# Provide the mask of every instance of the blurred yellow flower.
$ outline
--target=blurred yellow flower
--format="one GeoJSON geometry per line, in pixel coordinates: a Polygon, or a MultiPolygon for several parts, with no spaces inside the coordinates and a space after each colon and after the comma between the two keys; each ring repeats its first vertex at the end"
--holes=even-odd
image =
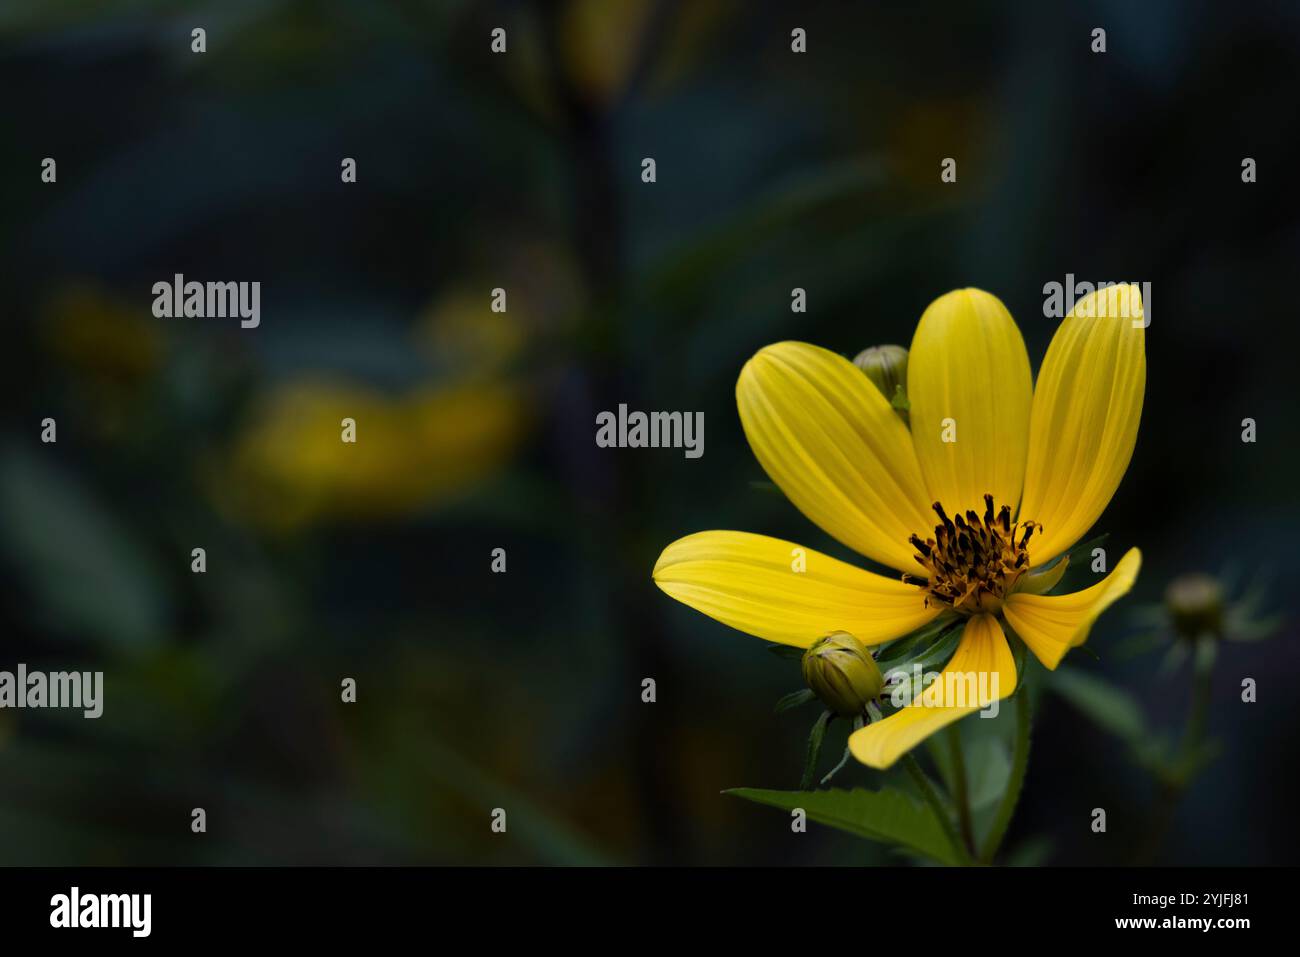
{"type": "Polygon", "coordinates": [[[165,346],[163,334],[147,311],[129,308],[106,292],[92,285],[79,283],[63,288],[50,299],[45,310],[44,337],[49,352],[71,370],[100,386],[118,388],[131,387],[152,376],[163,360],[165,346]]]}
{"type": "Polygon", "coordinates": [[[523,304],[516,299],[512,309],[500,314],[490,309],[486,286],[483,290],[456,289],[440,297],[420,321],[416,330],[416,339],[431,356],[457,370],[458,378],[469,379],[500,374],[523,353],[528,337],[528,331],[520,320],[523,304]]]}
{"type": "Polygon", "coordinates": [[[434,368],[450,370],[458,381],[494,379],[510,373],[522,358],[536,357],[539,346],[572,333],[586,300],[579,274],[569,252],[551,242],[535,240],[515,240],[494,250],[491,278],[482,274],[442,290],[420,316],[414,328],[414,339],[434,368]]]}
{"type": "Polygon", "coordinates": [[[502,384],[469,384],[420,389],[396,398],[357,384],[313,380],[289,383],[271,390],[254,409],[249,427],[238,437],[233,454],[234,507],[265,527],[289,531],[323,519],[371,519],[403,514],[460,494],[502,467],[514,448],[523,428],[526,405],[515,388],[502,384]],[[356,443],[343,442],[343,419],[355,420],[356,443]]]}
{"type": "Polygon", "coordinates": [[[617,99],[628,83],[643,45],[654,9],[652,0],[622,0],[612,3],[607,0],[570,0],[563,9],[559,34],[565,68],[575,87],[594,104],[605,106],[617,99]]]}

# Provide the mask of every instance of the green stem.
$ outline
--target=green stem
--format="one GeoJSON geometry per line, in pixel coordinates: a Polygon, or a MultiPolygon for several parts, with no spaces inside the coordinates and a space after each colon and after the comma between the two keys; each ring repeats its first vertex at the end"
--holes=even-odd
{"type": "MultiPolygon", "coordinates": [[[[840,760],[831,771],[826,774],[820,781],[820,785],[824,787],[829,784],[833,777],[841,771],[848,762],[851,755],[851,749],[847,742],[842,756],[840,760]]],[[[854,719],[852,730],[849,735],[851,737],[853,731],[859,730],[864,726],[863,717],[860,715],[854,719]]]]}
{"type": "Polygon", "coordinates": [[[1189,765],[1193,762],[1204,741],[1208,720],[1208,712],[1211,698],[1213,672],[1217,649],[1213,644],[1203,648],[1197,648],[1193,663],[1193,678],[1192,701],[1183,742],[1183,758],[1189,765]]]}
{"type": "Polygon", "coordinates": [[[1217,646],[1211,645],[1205,649],[1197,648],[1193,654],[1191,703],[1183,733],[1179,759],[1170,767],[1164,768],[1159,780],[1150,824],[1146,831],[1146,836],[1133,857],[1134,864],[1147,865],[1154,861],[1165,840],[1179,804],[1196,771],[1200,769],[1201,751],[1206,733],[1212,690],[1213,667],[1217,653],[1217,646]]]}
{"type": "Polygon", "coordinates": [[[968,785],[961,740],[960,722],[956,722],[948,726],[947,732],[954,789],[954,799],[957,809],[962,838],[968,851],[973,857],[978,854],[969,799],[968,785]]]}
{"type": "Polygon", "coordinates": [[[987,837],[985,847],[980,859],[981,863],[987,865],[992,864],[1014,813],[1024,781],[1030,748],[1031,715],[1028,690],[1022,687],[1015,694],[1017,723],[1011,773],[993,825],[987,837]]]}
{"type": "Polygon", "coordinates": [[[955,827],[948,810],[944,805],[936,789],[911,753],[907,753],[902,759],[904,766],[911,776],[922,796],[938,820],[953,850],[962,864],[967,865],[973,863],[955,827]]]}

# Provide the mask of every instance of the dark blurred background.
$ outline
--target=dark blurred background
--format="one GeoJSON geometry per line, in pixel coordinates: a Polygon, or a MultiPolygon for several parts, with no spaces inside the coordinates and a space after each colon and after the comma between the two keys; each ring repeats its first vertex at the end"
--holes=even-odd
{"type": "MultiPolygon", "coordinates": [[[[1135,627],[1126,616],[1186,570],[1271,572],[1273,609],[1289,610],[1299,587],[1294,273],[1300,245],[1292,189],[1300,92],[1300,7],[1290,3],[872,4],[627,0],[524,4],[357,0],[87,3],[5,0],[0,6],[0,260],[5,328],[0,478],[4,624],[0,668],[104,670],[105,716],[94,722],[68,711],[0,711],[0,863],[866,863],[896,860],[882,849],[819,827],[793,836],[787,815],[719,795],[728,786],[796,787],[811,713],[771,714],[776,697],[799,686],[798,666],[659,594],[649,575],[662,546],[690,531],[727,527],[779,535],[848,557],[763,482],[734,410],[734,382],[746,358],[767,342],[797,337],[844,353],[909,338],[925,305],[951,288],[973,284],[999,295],[1020,322],[1035,369],[1057,324],[1043,317],[1043,284],[1077,279],[1151,281],[1146,407],[1134,462],[1099,527],[1146,556],[1135,594],[1103,618],[1076,666],[1112,680],[1142,702],[1152,726],[1177,729],[1188,706],[1187,674],[1112,652],[1135,627]],[[594,416],[623,402],[635,409],[705,411],[705,455],[596,448],[594,416]],[[154,319],[151,286],[179,272],[192,279],[262,282],[262,326],[242,331],[235,320],[154,319]],[[358,445],[339,443],[341,417],[358,419],[358,445]],[[958,183],[939,183],[942,158],[958,159],[958,183]],[[58,444],[40,444],[40,420],[57,419],[58,444]],[[190,808],[207,809],[208,833],[190,833],[190,808]],[[508,834],[489,831],[491,808],[508,810],[508,834]],[[808,313],[790,312],[793,286],[808,289],[808,313]],[[507,29],[508,53],[491,54],[489,31],[507,29]],[[357,159],[357,184],[340,183],[341,158],[357,159]],[[790,52],[792,28],[807,29],[808,54],[790,52]],[[357,679],[358,703],[340,703],[342,678],[357,679]],[[193,547],[207,549],[208,573],[190,573],[193,547]],[[42,158],[57,159],[57,184],[40,182],[42,158]],[[1258,161],[1258,183],[1241,183],[1242,158],[1258,161]],[[489,310],[492,288],[508,290],[508,312],[489,310]],[[1107,29],[1107,53],[1090,52],[1092,28],[1107,29]],[[642,678],[657,679],[658,702],[641,703],[642,678]],[[640,182],[645,156],[657,159],[658,183],[640,182]],[[190,52],[192,28],[207,30],[207,53],[190,52]],[[1239,440],[1246,416],[1258,420],[1258,443],[1239,440]],[[496,547],[507,549],[507,574],[489,570],[496,547]]],[[[1156,860],[1186,864],[1295,862],[1300,657],[1293,615],[1273,641],[1223,649],[1209,723],[1224,752],[1184,798],[1156,860]],[[1259,681],[1259,703],[1239,703],[1241,677],[1259,681]]],[[[1063,701],[1045,696],[1011,846],[1045,863],[1124,863],[1147,824],[1153,785],[1120,744],[1063,701]],[[1087,828],[1096,806],[1110,809],[1107,836],[1087,828]]],[[[881,775],[852,766],[840,783],[877,786],[881,775]]]]}

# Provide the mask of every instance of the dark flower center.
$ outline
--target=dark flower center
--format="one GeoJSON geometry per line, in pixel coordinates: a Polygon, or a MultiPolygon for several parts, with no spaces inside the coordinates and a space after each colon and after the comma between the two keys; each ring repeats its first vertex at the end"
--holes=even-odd
{"type": "Polygon", "coordinates": [[[916,558],[928,573],[928,579],[905,575],[903,580],[925,585],[927,606],[934,600],[966,615],[998,611],[1005,599],[1029,570],[1028,540],[1041,525],[1032,521],[1011,522],[1011,506],[1003,504],[996,512],[993,495],[985,494],[986,509],[982,516],[973,509],[950,518],[938,501],[932,506],[942,522],[934,528],[934,537],[923,540],[915,533],[909,540],[917,550],[916,558]]]}

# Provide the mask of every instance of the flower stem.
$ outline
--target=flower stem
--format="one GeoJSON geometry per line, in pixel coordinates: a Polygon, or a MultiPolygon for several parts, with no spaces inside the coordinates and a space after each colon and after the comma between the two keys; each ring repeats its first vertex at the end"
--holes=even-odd
{"type": "MultiPolygon", "coordinates": [[[[840,760],[831,771],[826,774],[820,781],[820,786],[826,786],[837,773],[842,770],[851,756],[851,748],[847,742],[842,756],[840,760]]],[[[850,738],[853,732],[861,729],[864,723],[863,718],[860,714],[854,719],[852,731],[850,732],[850,738]]]]}
{"type": "Polygon", "coordinates": [[[932,783],[912,754],[904,754],[902,761],[924,799],[938,820],[950,844],[961,864],[966,865],[973,863],[955,827],[950,814],[932,783]]]}
{"type": "Polygon", "coordinates": [[[1017,723],[1011,773],[993,825],[986,839],[984,850],[980,857],[980,862],[985,865],[992,864],[1014,813],[1024,781],[1030,747],[1031,713],[1028,690],[1022,687],[1015,694],[1017,723]]]}
{"type": "Polygon", "coordinates": [[[1203,747],[1208,720],[1208,712],[1212,694],[1212,680],[1217,648],[1214,644],[1209,643],[1197,649],[1193,662],[1193,677],[1192,702],[1182,743],[1184,761],[1190,766],[1194,763],[1198,752],[1203,747]]]}
{"type": "Polygon", "coordinates": [[[948,726],[947,732],[954,789],[954,802],[957,808],[962,837],[966,847],[973,858],[979,853],[975,839],[969,796],[968,783],[964,761],[959,721],[948,726]]]}
{"type": "Polygon", "coordinates": [[[1166,837],[1180,803],[1195,774],[1200,770],[1212,691],[1213,668],[1217,653],[1217,646],[1212,643],[1197,649],[1193,657],[1191,704],[1184,729],[1178,758],[1159,775],[1155,804],[1150,825],[1147,829],[1145,838],[1132,859],[1134,864],[1146,865],[1154,861],[1166,837]]]}

